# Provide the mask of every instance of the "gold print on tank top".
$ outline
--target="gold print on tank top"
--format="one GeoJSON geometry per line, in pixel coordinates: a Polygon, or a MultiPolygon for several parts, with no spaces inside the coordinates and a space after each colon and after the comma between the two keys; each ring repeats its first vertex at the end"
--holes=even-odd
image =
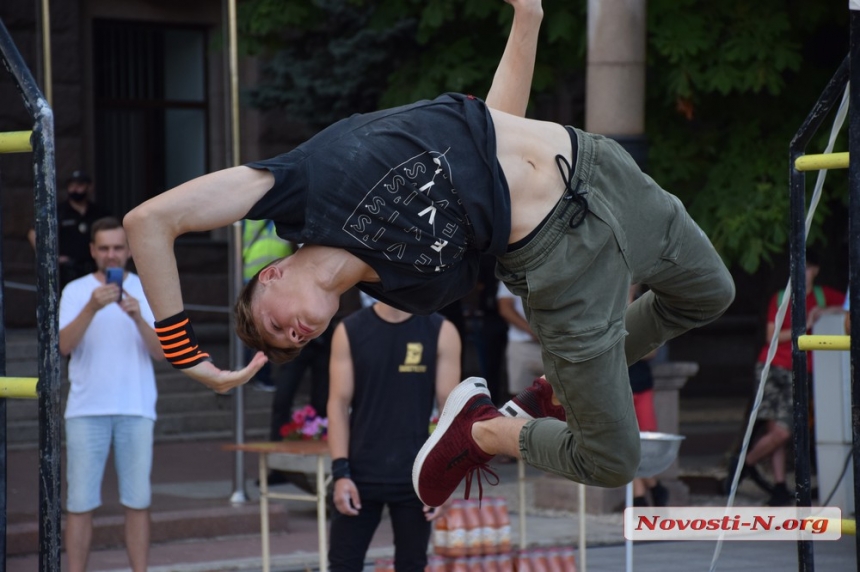
{"type": "Polygon", "coordinates": [[[399,372],[404,373],[422,373],[426,372],[427,366],[422,364],[423,350],[423,344],[419,343],[407,343],[406,354],[404,364],[399,366],[399,372]]]}

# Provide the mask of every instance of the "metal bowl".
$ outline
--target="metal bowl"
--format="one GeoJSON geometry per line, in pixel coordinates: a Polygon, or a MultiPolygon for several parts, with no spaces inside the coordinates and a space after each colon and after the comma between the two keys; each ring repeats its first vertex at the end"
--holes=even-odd
{"type": "Polygon", "coordinates": [[[681,442],[686,437],[679,435],[655,432],[640,432],[641,454],[641,459],[639,467],[636,473],[636,477],[649,477],[654,476],[666,470],[677,457],[681,442]]]}

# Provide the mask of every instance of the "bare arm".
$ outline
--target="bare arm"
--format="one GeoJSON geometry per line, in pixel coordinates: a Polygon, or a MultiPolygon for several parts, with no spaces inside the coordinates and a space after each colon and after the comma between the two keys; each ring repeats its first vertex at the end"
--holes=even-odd
{"type": "Polygon", "coordinates": [[[437,347],[437,362],[435,386],[436,397],[439,410],[440,412],[443,408],[448,396],[461,380],[461,340],[456,328],[450,321],[445,320],[440,329],[437,347]]]}
{"type": "Polygon", "coordinates": [[[543,16],[543,11],[540,0],[506,0],[514,7],[514,18],[506,47],[494,76],[493,82],[486,99],[487,105],[492,108],[522,117],[525,115],[531,89],[540,26],[543,16]]]}
{"type": "MultiPolygon", "coordinates": [[[[212,230],[235,222],[243,218],[251,208],[274,185],[274,178],[269,172],[243,167],[235,167],[199,177],[153,198],[139,206],[125,216],[124,225],[145,295],[157,321],[174,315],[184,310],[174,249],[175,238],[187,232],[212,230]]],[[[220,370],[209,362],[202,362],[182,372],[217,392],[223,393],[248,381],[268,360],[259,351],[246,367],[236,372],[220,370]]]]}
{"type": "Polygon", "coordinates": [[[96,307],[91,300],[82,310],[77,317],[59,332],[59,346],[60,352],[63,356],[67,356],[77,347],[96,314],[102,307],[96,307]]]}
{"type": "Polygon", "coordinates": [[[328,440],[332,459],[348,457],[349,439],[349,412],[354,392],[354,374],[350,348],[345,326],[341,323],[336,328],[332,338],[330,357],[330,378],[329,399],[327,405],[327,412],[329,421],[328,430],[328,440]]]}
{"type": "Polygon", "coordinates": [[[141,316],[139,301],[124,291],[124,295],[120,305],[127,314],[134,322],[143,340],[148,352],[152,358],[157,361],[163,361],[165,357],[159,341],[152,324],[151,324],[141,316]]]}
{"type": "MultiPolygon", "coordinates": [[[[348,458],[349,448],[349,412],[354,393],[354,373],[349,342],[345,326],[341,323],[336,328],[332,339],[330,357],[330,376],[329,399],[327,404],[329,449],[332,459],[348,458]]],[[[356,515],[360,506],[360,500],[356,486],[350,478],[340,478],[334,482],[333,500],[338,511],[348,515],[356,515]]]]}
{"type": "Polygon", "coordinates": [[[530,333],[534,338],[534,335],[528,322],[515,308],[515,302],[513,298],[505,297],[501,297],[497,299],[497,304],[499,315],[509,323],[521,330],[530,333]]]}
{"type": "Polygon", "coordinates": [[[235,167],[198,177],[147,201],[127,214],[124,219],[124,225],[139,276],[143,285],[147,300],[157,321],[172,316],[183,310],[179,279],[173,247],[177,237],[188,232],[212,230],[241,220],[251,208],[274,184],[273,176],[269,172],[243,167],[235,167]]]}
{"type": "Polygon", "coordinates": [[[67,356],[76,348],[84,336],[97,312],[106,306],[117,301],[119,294],[119,290],[117,284],[103,284],[93,290],[90,299],[77,316],[63,328],[59,331],[59,348],[62,355],[67,356]]]}
{"type": "MultiPolygon", "coordinates": [[[[782,329],[779,333],[778,339],[778,343],[784,343],[791,340],[791,329],[790,328],[786,329],[782,329]]],[[[775,327],[775,322],[768,322],[766,329],[766,341],[770,342],[774,333],[775,327]]]]}

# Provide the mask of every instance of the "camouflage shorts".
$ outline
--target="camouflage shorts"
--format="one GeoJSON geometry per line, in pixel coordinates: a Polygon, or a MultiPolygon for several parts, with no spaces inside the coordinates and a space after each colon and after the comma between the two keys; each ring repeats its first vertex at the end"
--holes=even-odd
{"type": "MultiPolygon", "coordinates": [[[[793,428],[793,402],[792,371],[771,365],[765,385],[761,404],[756,418],[763,420],[771,420],[781,423],[791,432],[793,428]]],[[[758,363],[756,367],[756,384],[760,379],[764,364],[758,363]]]]}

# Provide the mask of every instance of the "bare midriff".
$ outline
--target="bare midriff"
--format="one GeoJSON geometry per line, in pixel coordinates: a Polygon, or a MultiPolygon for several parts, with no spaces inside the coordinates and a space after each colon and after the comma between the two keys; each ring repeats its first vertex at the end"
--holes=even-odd
{"type": "Polygon", "coordinates": [[[497,157],[509,186],[511,205],[511,232],[508,243],[513,243],[525,237],[541,223],[558,202],[565,188],[555,159],[556,155],[561,155],[570,161],[571,149],[570,136],[563,126],[555,123],[526,119],[491,109],[497,141],[497,157]]]}

